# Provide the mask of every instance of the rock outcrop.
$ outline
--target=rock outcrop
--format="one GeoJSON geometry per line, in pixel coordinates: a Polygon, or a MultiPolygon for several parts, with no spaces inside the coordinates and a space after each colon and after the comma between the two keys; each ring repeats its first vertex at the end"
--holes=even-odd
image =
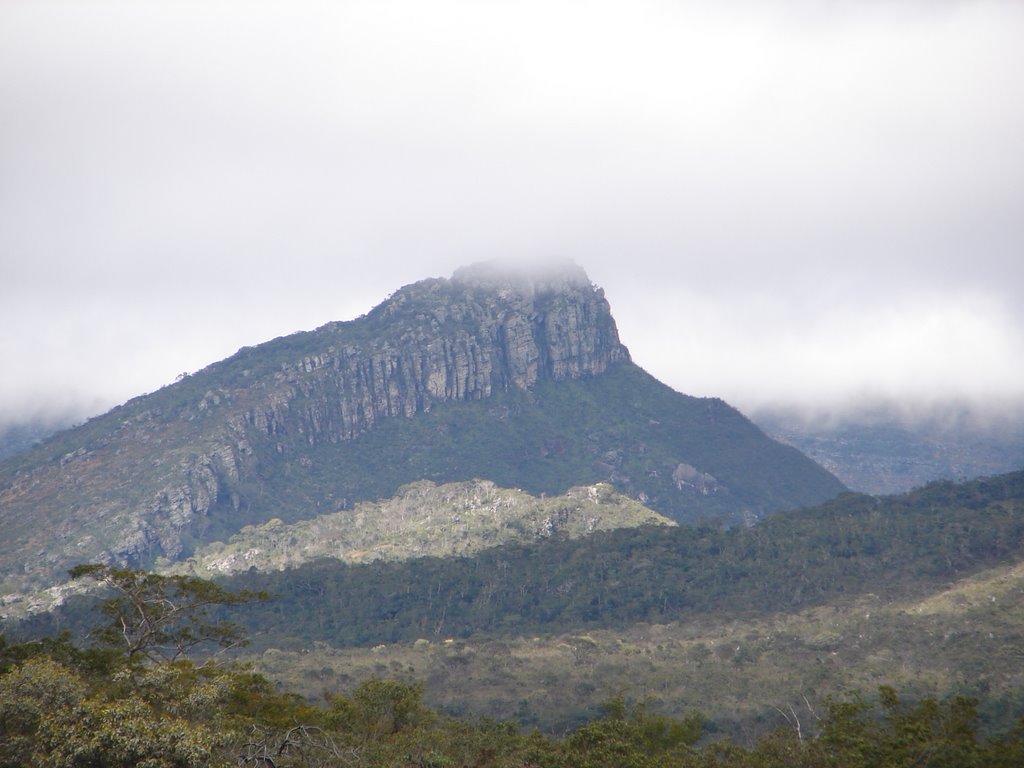
{"type": "Polygon", "coordinates": [[[499,488],[489,481],[475,480],[439,485],[423,480],[401,487],[394,498],[357,503],[352,510],[327,514],[288,525],[276,518],[258,526],[247,526],[225,543],[218,541],[201,547],[177,570],[209,577],[255,569],[265,571],[296,567],[319,558],[328,557],[354,563],[433,557],[466,556],[486,548],[512,543],[531,543],[557,534],[574,539],[596,532],[646,525],[672,525],[676,524],[604,484],[573,488],[561,495],[538,499],[520,490],[499,488]]]}
{"type": "Polygon", "coordinates": [[[282,364],[279,377],[283,393],[245,414],[245,425],[273,435],[298,417],[309,442],[347,440],[372,428],[378,419],[427,412],[438,402],[479,400],[510,388],[528,389],[542,379],[575,379],[602,374],[611,365],[629,361],[602,290],[593,286],[582,269],[570,265],[541,279],[482,265],[457,271],[451,280],[427,280],[402,288],[364,318],[350,323],[334,323],[315,331],[323,349],[282,364]],[[352,340],[362,325],[380,331],[362,343],[352,340]]]}

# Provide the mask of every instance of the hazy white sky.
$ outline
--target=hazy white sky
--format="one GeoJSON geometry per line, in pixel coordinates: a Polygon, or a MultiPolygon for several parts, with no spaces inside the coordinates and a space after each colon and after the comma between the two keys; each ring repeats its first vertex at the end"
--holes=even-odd
{"type": "Polygon", "coordinates": [[[769,400],[827,405],[868,394],[904,397],[1024,397],[1024,3],[939,0],[719,0],[715,2],[411,0],[289,2],[2,0],[0,15],[0,423],[51,411],[92,414],[262,340],[363,313],[399,286],[486,258],[572,257],[604,288],[634,360],[681,392],[722,397],[747,410],[769,400]]]}

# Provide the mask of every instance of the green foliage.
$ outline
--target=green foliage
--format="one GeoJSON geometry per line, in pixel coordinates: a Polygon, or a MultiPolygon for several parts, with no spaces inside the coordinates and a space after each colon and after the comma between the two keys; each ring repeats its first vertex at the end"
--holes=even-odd
{"type": "Polygon", "coordinates": [[[65,630],[56,635],[35,637],[30,642],[9,644],[5,636],[0,634],[0,673],[5,672],[17,664],[33,658],[47,658],[58,662],[85,676],[106,675],[120,668],[125,661],[118,648],[82,648],[72,643],[70,631],[65,630]]]}
{"type": "Polygon", "coordinates": [[[102,612],[111,622],[93,633],[107,646],[120,647],[130,660],[141,657],[150,661],[172,662],[187,657],[195,647],[205,643],[212,643],[223,648],[235,647],[245,643],[244,630],[237,625],[220,620],[208,621],[210,609],[215,606],[240,605],[267,598],[266,593],[249,591],[231,592],[210,581],[188,576],[164,576],[137,570],[97,564],[79,565],[69,572],[73,579],[88,577],[114,592],[115,596],[102,603],[102,612]]]}
{"type": "Polygon", "coordinates": [[[830,704],[827,718],[822,725],[819,742],[825,754],[839,765],[851,767],[881,765],[925,765],[937,768],[958,768],[977,764],[983,752],[976,735],[976,701],[959,696],[944,703],[928,697],[913,705],[903,704],[894,688],[883,686],[879,690],[880,717],[859,698],[830,704]]]}
{"type": "Polygon", "coordinates": [[[206,608],[244,602],[258,596],[246,593],[231,593],[202,580],[158,577],[137,571],[92,565],[75,569],[75,577],[89,576],[101,581],[118,594],[101,605],[101,612],[112,618],[119,629],[107,649],[78,649],[64,636],[11,645],[0,635],[0,767],[81,768],[186,768],[229,765],[233,756],[246,754],[246,732],[294,729],[295,721],[305,722],[303,733],[315,728],[321,713],[292,695],[275,693],[267,681],[245,669],[210,663],[197,667],[183,656],[205,641],[237,643],[241,635],[238,627],[208,622],[206,608]]]}
{"type": "Polygon", "coordinates": [[[50,659],[33,657],[0,676],[0,767],[44,766],[55,768],[102,765],[106,768],[197,768],[222,764],[217,751],[218,740],[210,729],[201,723],[190,722],[169,712],[156,710],[141,697],[111,698],[112,686],[89,685],[70,669],[50,659]]]}
{"type": "Polygon", "coordinates": [[[373,677],[361,683],[348,697],[330,693],[327,697],[328,710],[324,721],[336,730],[347,735],[349,740],[362,745],[392,736],[404,730],[420,728],[433,720],[432,714],[422,702],[423,683],[373,677]]]}
{"type": "Polygon", "coordinates": [[[612,765],[634,768],[657,768],[688,757],[702,734],[703,717],[696,713],[681,720],[650,713],[644,704],[636,705],[629,713],[621,696],[606,702],[606,716],[581,728],[566,739],[562,747],[563,764],[575,768],[601,768],[612,765]]]}
{"type": "Polygon", "coordinates": [[[58,710],[48,714],[40,729],[37,749],[46,754],[46,764],[53,766],[103,765],[112,768],[197,768],[222,762],[215,757],[216,738],[209,730],[165,714],[155,715],[151,709],[138,700],[102,701],[87,698],[77,706],[58,710]]]}
{"type": "Polygon", "coordinates": [[[7,671],[0,679],[0,767],[11,768],[28,765],[36,748],[37,735],[51,713],[60,712],[65,708],[77,706],[84,694],[84,684],[67,669],[50,659],[30,659],[7,671]]]}
{"type": "Polygon", "coordinates": [[[783,768],[846,768],[913,765],[928,768],[1008,768],[1019,765],[1024,737],[1021,729],[994,739],[978,736],[974,701],[960,698],[943,701],[928,697],[907,703],[893,688],[880,688],[876,703],[857,696],[830,702],[819,721],[804,729],[785,728],[746,746],[720,742],[701,743],[703,717],[693,714],[680,719],[653,712],[646,704],[630,706],[620,697],[607,702],[604,715],[560,739],[522,732],[505,722],[444,719],[423,705],[421,683],[379,678],[368,680],[347,695],[333,694],[326,709],[313,708],[292,695],[275,693],[265,680],[244,670],[220,666],[196,667],[189,662],[161,663],[142,668],[128,664],[116,671],[87,678],[52,658],[31,654],[0,672],[0,768],[197,768],[201,766],[274,766],[278,768],[369,768],[387,766],[506,768],[533,766],[540,768],[783,768]]]}

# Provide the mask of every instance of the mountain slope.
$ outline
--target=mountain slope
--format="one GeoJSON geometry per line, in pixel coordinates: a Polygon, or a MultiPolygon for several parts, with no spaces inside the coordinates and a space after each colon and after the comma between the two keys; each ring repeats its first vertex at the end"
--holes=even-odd
{"type": "Polygon", "coordinates": [[[579,268],[569,265],[539,277],[499,271],[487,264],[458,271],[451,280],[429,279],[403,288],[365,316],[248,348],[158,392],[135,399],[75,429],[63,432],[0,466],[0,519],[5,535],[0,542],[0,594],[42,588],[62,580],[67,568],[84,561],[109,561],[139,565],[185,558],[201,543],[227,538],[244,526],[279,518],[288,523],[351,508],[357,501],[391,497],[401,485],[424,478],[444,482],[483,478],[536,493],[561,493],[573,486],[605,481],[678,521],[713,515],[737,521],[826,499],[843,490],[841,483],[794,449],[773,442],[731,407],[717,400],[700,400],[675,393],[635,367],[621,342],[606,299],[579,268]]]}
{"type": "Polygon", "coordinates": [[[22,422],[0,427],[0,462],[30,450],[34,446],[51,435],[68,427],[72,422],[71,418],[55,421],[31,417],[22,422]]]}

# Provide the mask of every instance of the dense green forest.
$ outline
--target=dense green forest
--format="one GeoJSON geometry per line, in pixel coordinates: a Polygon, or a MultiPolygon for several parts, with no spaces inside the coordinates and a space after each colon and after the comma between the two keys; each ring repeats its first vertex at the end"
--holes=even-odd
{"type": "Polygon", "coordinates": [[[678,620],[701,614],[734,615],[762,614],[814,605],[865,592],[896,596],[917,595],[982,568],[1019,558],[1024,552],[1024,472],[961,484],[937,483],[910,494],[882,499],[850,494],[814,508],[776,516],[750,528],[668,527],[653,526],[598,533],[587,538],[498,547],[469,558],[424,558],[406,562],[351,565],[325,559],[283,572],[242,574],[223,581],[230,588],[268,591],[281,599],[244,607],[229,616],[252,630],[263,630],[259,643],[273,645],[281,638],[266,627],[287,626],[287,633],[309,644],[318,639],[339,646],[375,644],[436,637],[467,637],[476,633],[535,633],[678,620]]]}
{"type": "Polygon", "coordinates": [[[277,692],[267,680],[240,665],[188,658],[203,643],[227,648],[243,640],[239,627],[215,619],[215,606],[259,603],[265,595],[233,592],[188,576],[167,577],[102,566],[85,566],[74,575],[102,581],[113,594],[101,605],[95,645],[83,648],[62,637],[11,644],[0,638],[0,767],[189,768],[203,766],[359,766],[593,768],[612,766],[683,768],[790,766],[836,768],[854,766],[969,766],[1007,768],[1024,762],[1024,730],[988,737],[978,733],[976,701],[968,698],[903,700],[896,690],[885,686],[869,699],[856,696],[830,700],[819,711],[789,709],[784,727],[746,746],[708,736],[700,712],[673,719],[616,696],[607,701],[601,717],[558,739],[507,722],[445,718],[423,704],[421,684],[371,677],[347,694],[327,692],[324,706],[313,706],[293,694],[277,692]]]}

